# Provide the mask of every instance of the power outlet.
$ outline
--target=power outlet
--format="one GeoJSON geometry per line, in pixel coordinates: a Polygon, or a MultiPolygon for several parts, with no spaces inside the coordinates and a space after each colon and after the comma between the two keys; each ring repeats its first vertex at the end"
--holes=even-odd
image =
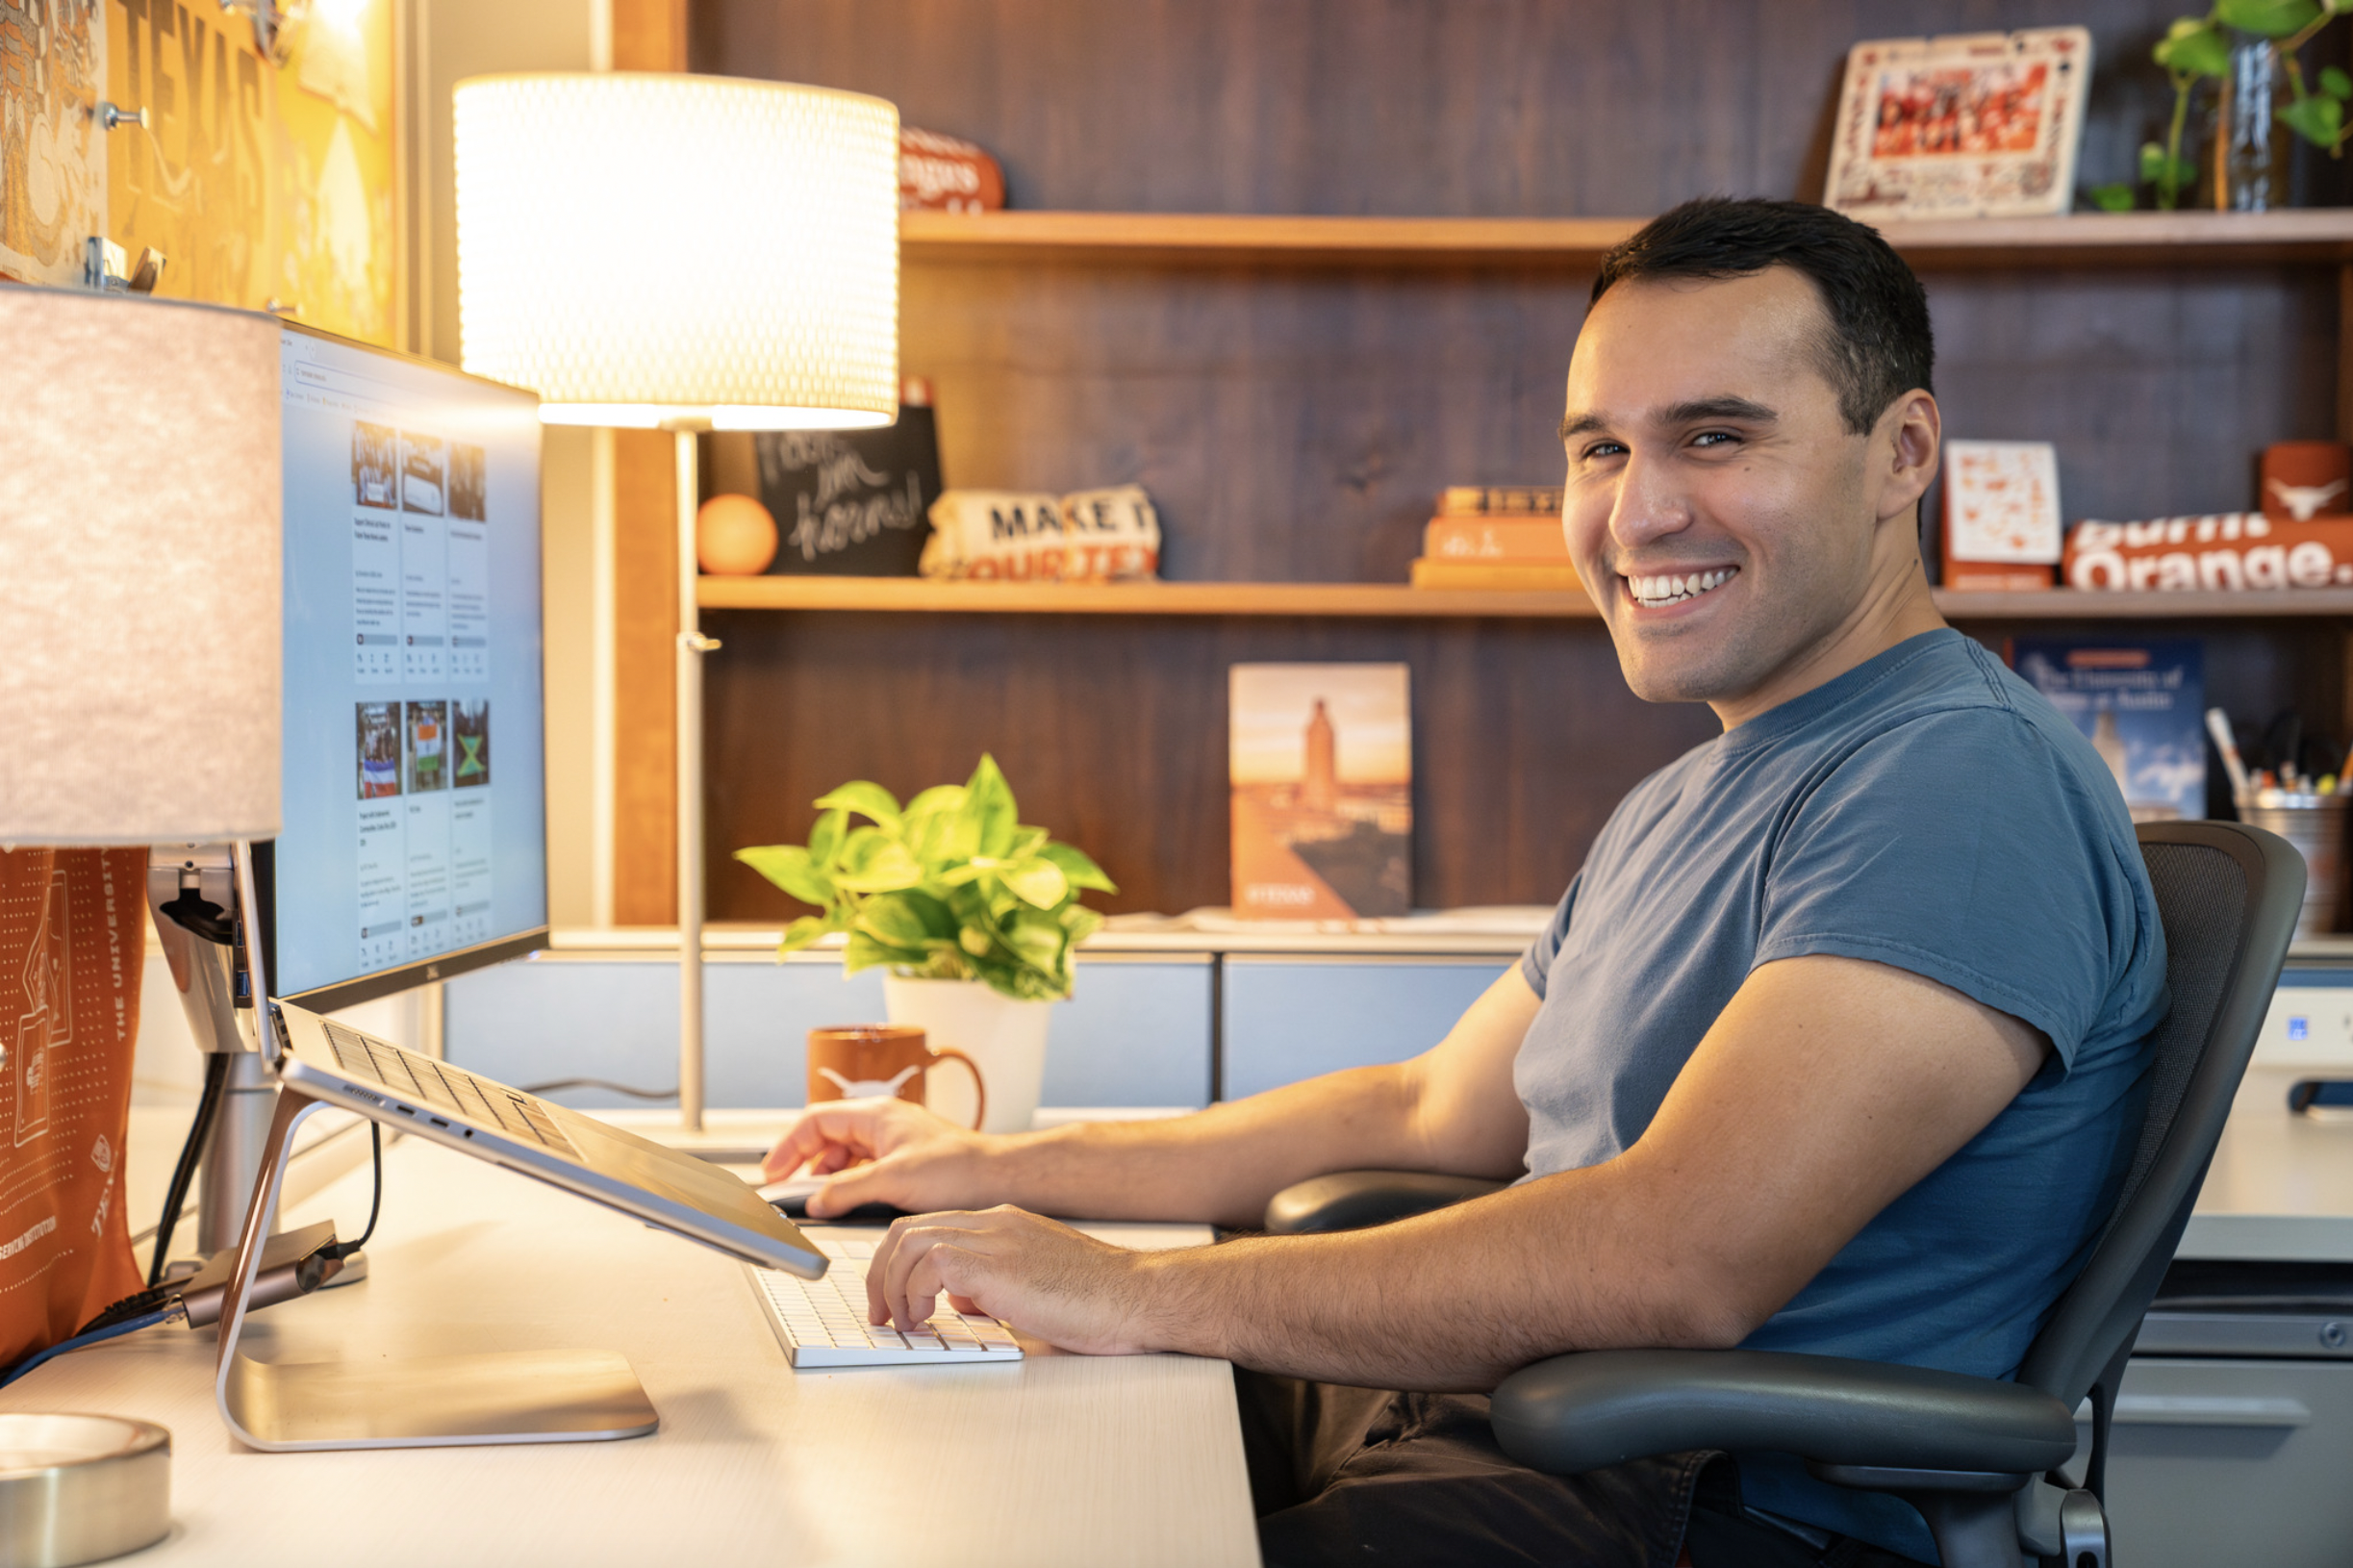
{"type": "Polygon", "coordinates": [[[2306,971],[2285,973],[2269,1006],[2252,1059],[2251,1067],[2326,1070],[2353,1075],[2353,972],[2306,971]]]}

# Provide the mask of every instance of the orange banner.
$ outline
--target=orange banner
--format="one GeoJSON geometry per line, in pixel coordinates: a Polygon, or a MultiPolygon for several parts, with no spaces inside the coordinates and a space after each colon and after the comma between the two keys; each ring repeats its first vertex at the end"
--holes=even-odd
{"type": "Polygon", "coordinates": [[[130,1248],[123,1169],[144,946],[145,849],[27,849],[0,852],[0,1366],[68,1336],[97,1312],[144,1283],[130,1248]]]}
{"type": "Polygon", "coordinates": [[[2062,569],[2067,588],[2092,591],[2277,590],[2353,586],[2353,516],[2319,517],[2304,521],[2273,521],[2261,513],[2235,513],[2122,523],[2088,520],[2076,524],[2067,537],[2062,569]]]}

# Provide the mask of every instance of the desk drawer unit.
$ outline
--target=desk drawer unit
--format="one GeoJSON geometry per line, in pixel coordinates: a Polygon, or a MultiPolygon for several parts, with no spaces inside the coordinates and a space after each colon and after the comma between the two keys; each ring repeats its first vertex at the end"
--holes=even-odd
{"type": "MultiPolygon", "coordinates": [[[[2115,1559],[2136,1568],[2218,1568],[2231,1564],[2262,1564],[2265,1568],[2340,1568],[2353,1558],[2353,1490],[2343,1482],[2353,1453],[2353,1361],[2156,1357],[2136,1355],[2123,1378],[2109,1466],[2108,1496],[2115,1559]]],[[[2090,1429],[2087,1411],[2078,1426],[2087,1447],[2090,1429]]]]}
{"type": "MultiPolygon", "coordinates": [[[[575,955],[556,950],[448,981],[444,1029],[449,1059],[490,1076],[518,1086],[583,1076],[653,1089],[676,1085],[677,969],[662,956],[575,955]]],[[[1056,1009],[1041,1100],[1050,1106],[1201,1106],[1209,1096],[1212,962],[1206,954],[1083,960],[1074,999],[1056,1009]]],[[[805,1035],[812,1027],[884,1019],[880,970],[844,978],[838,958],[783,962],[748,954],[716,956],[705,966],[707,1102],[716,1107],[797,1106],[805,1100],[805,1035]]],[[[599,1090],[578,1090],[550,1097],[589,1111],[641,1103],[599,1090]]]]}
{"type": "Polygon", "coordinates": [[[1331,1071],[1402,1060],[1435,1046],[1475,999],[1507,968],[1512,960],[1390,956],[1372,958],[1227,954],[1224,974],[1224,1098],[1236,1099],[1331,1071]]]}

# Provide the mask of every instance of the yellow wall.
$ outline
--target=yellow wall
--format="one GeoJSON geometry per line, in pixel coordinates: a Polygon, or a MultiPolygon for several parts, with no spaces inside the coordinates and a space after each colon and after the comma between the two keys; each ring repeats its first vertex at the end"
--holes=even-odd
{"type": "Polygon", "coordinates": [[[400,245],[395,201],[396,113],[392,0],[314,0],[281,67],[261,61],[247,18],[221,11],[210,0],[107,0],[107,83],[113,101],[150,112],[150,130],[117,129],[109,146],[109,234],[133,255],[150,245],[169,258],[160,293],[254,308],[289,304],[304,323],[389,346],[394,341],[400,245]]]}

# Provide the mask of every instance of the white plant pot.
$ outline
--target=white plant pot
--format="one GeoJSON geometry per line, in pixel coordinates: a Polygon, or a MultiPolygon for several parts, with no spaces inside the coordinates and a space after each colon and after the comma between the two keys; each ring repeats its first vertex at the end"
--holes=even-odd
{"type": "MultiPolygon", "coordinates": [[[[1038,1106],[1053,1001],[1009,999],[979,980],[913,979],[886,974],[883,990],[889,1023],[923,1028],[932,1050],[954,1048],[976,1062],[986,1086],[986,1119],[980,1130],[994,1132],[1028,1131],[1038,1106]]],[[[927,1073],[927,1107],[957,1125],[971,1126],[974,1108],[970,1075],[951,1062],[927,1073]]]]}

